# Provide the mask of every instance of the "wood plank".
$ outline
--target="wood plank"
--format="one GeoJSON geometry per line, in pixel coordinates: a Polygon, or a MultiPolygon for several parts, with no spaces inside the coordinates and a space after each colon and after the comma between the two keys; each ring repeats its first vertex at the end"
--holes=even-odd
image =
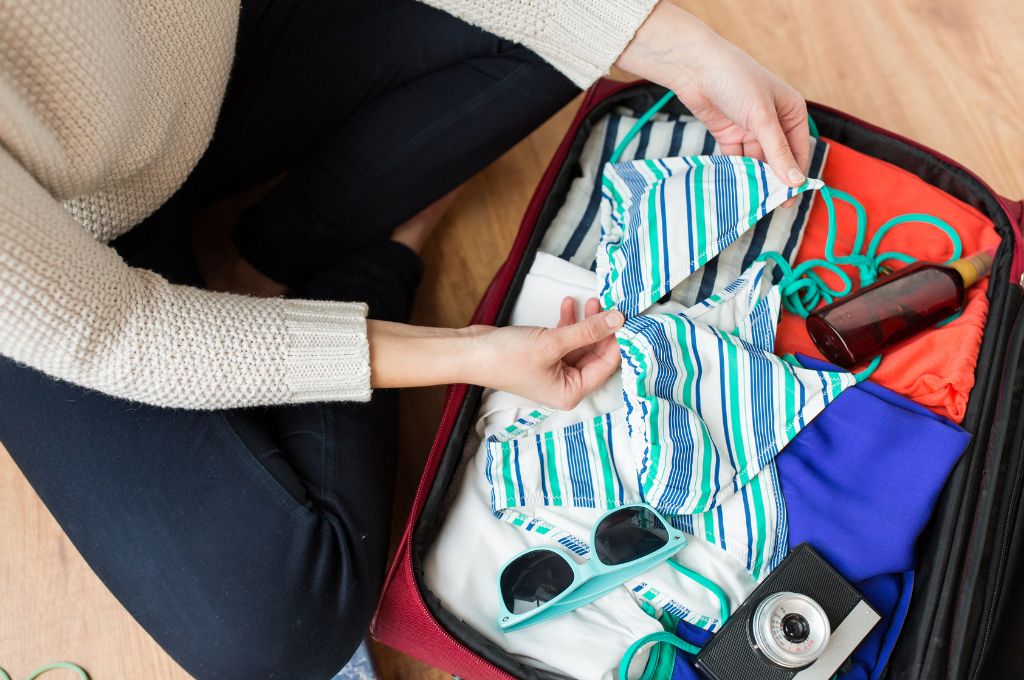
{"type": "MultiPolygon", "coordinates": [[[[832,1],[788,0],[754,3],[743,0],[722,0],[712,3],[687,2],[685,6],[793,84],[809,99],[826,103],[921,141],[966,164],[1004,194],[1024,199],[1024,128],[1020,121],[1024,106],[1024,4],[1007,0],[907,0],[897,3],[886,0],[832,1]]],[[[188,677],[123,610],[84,563],[0,447],[0,663],[17,679],[43,663],[58,659],[76,660],[89,668],[96,680],[111,678],[179,679],[188,677]]],[[[531,193],[572,114],[568,108],[470,182],[425,252],[427,274],[417,299],[413,320],[421,324],[455,326],[466,323],[493,274],[504,258],[531,193]]],[[[397,490],[395,528],[400,528],[418,481],[418,473],[433,436],[444,392],[440,388],[409,390],[402,398],[401,442],[403,461],[397,490]]],[[[448,676],[391,650],[375,647],[383,679],[440,679],[448,676]]],[[[52,675],[55,680],[72,676],[64,672],[52,675]]]]}

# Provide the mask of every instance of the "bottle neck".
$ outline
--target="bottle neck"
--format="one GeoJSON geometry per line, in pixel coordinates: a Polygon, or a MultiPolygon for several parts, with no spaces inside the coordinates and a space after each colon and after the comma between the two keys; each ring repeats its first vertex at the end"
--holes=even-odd
{"type": "Polygon", "coordinates": [[[959,273],[963,281],[964,288],[969,287],[985,276],[987,276],[991,270],[994,254],[992,250],[986,250],[958,260],[948,265],[959,273]]]}

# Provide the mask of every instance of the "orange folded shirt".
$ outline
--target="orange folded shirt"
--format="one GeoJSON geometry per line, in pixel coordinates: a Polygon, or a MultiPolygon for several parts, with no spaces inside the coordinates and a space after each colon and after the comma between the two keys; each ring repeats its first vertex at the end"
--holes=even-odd
{"type": "MultiPolygon", "coordinates": [[[[962,421],[974,380],[974,374],[989,306],[986,294],[988,282],[986,278],[968,289],[966,306],[961,316],[943,327],[930,329],[885,354],[871,380],[907,397],[958,423],[962,421]]],[[[961,236],[964,256],[998,245],[1000,240],[992,222],[975,209],[904,170],[886,162],[865,155],[829,139],[829,154],[822,179],[830,186],[851,194],[865,206],[869,222],[865,246],[881,224],[893,217],[910,212],[927,213],[946,220],[961,236]]],[[[883,239],[880,251],[900,251],[926,261],[945,262],[952,254],[952,245],[945,234],[930,225],[913,223],[896,226],[883,239]]],[[[821,357],[806,331],[804,318],[784,311],[777,333],[776,354],[795,353],[821,357]]],[[[816,198],[796,261],[824,257],[828,226],[827,210],[823,200],[816,198]]],[[[853,243],[856,222],[853,208],[836,200],[838,230],[835,251],[838,256],[848,254],[853,243]]],[[[842,284],[833,274],[819,272],[830,286],[837,288],[842,284]]],[[[857,273],[854,267],[844,267],[857,286],[857,273]]],[[[895,269],[905,265],[897,262],[886,262],[895,269]]]]}

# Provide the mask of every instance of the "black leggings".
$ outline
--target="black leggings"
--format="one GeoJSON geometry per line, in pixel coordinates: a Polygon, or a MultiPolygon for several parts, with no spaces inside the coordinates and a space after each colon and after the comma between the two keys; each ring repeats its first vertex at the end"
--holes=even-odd
{"type": "MultiPolygon", "coordinates": [[[[67,384],[0,357],[0,439],[68,536],[109,589],[165,650],[196,678],[329,678],[344,664],[364,635],[378,598],[387,554],[396,452],[396,392],[377,389],[370,404],[321,404],[215,412],[189,412],[133,404],[67,384]]],[[[368,301],[374,318],[406,320],[421,266],[417,255],[387,238],[394,227],[477,172],[571,99],[576,88],[532,53],[411,0],[244,1],[236,60],[212,144],[185,185],[161,210],[114,245],[131,264],[151,268],[177,282],[201,285],[188,242],[185,216],[213,201],[288,172],[263,201],[245,212],[234,236],[241,250],[258,268],[309,298],[368,301]]]]}

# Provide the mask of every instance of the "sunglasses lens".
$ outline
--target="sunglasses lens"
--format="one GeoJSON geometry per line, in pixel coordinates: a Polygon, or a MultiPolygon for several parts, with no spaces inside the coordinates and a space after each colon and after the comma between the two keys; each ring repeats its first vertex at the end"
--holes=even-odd
{"type": "Polygon", "coordinates": [[[596,555],[601,562],[610,566],[628,563],[649,555],[664,547],[669,541],[668,529],[658,516],[649,509],[640,507],[626,507],[609,514],[596,529],[595,534],[596,543],[595,547],[596,555]]]}
{"type": "Polygon", "coordinates": [[[539,607],[569,588],[574,578],[573,570],[565,558],[554,552],[547,550],[537,550],[521,556],[505,567],[500,580],[501,593],[507,610],[513,614],[521,614],[539,607]]]}

